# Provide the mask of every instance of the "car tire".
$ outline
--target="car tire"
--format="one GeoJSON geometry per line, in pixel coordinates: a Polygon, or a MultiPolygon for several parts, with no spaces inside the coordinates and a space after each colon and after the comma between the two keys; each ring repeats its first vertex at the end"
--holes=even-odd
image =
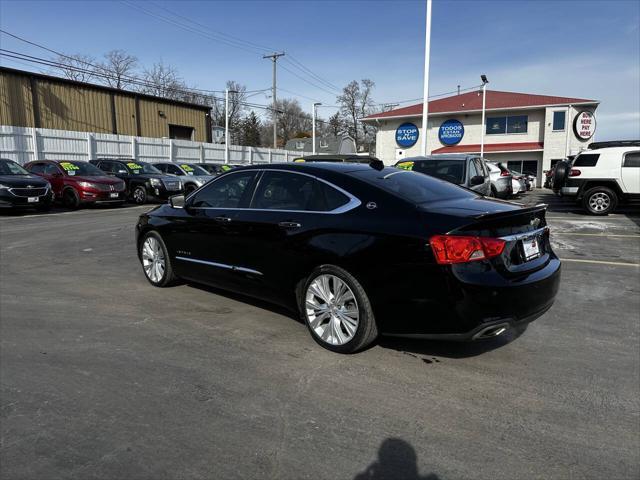
{"type": "Polygon", "coordinates": [[[554,190],[560,190],[564,184],[569,172],[570,168],[571,168],[569,162],[561,161],[556,164],[556,168],[554,173],[553,182],[553,186],[554,190]]]}
{"type": "Polygon", "coordinates": [[[138,205],[142,205],[146,203],[147,201],[147,195],[146,190],[144,186],[137,186],[133,189],[132,194],[132,198],[134,203],[138,205]]]}
{"type": "Polygon", "coordinates": [[[607,215],[613,211],[617,206],[618,200],[616,193],[608,187],[595,187],[588,190],[584,195],[582,199],[583,207],[587,212],[593,215],[602,216],[607,215]]]}
{"type": "Polygon", "coordinates": [[[166,246],[160,235],[154,231],[149,231],[142,239],[139,244],[139,258],[142,264],[144,274],[147,279],[153,286],[160,287],[166,287],[173,284],[177,281],[166,246]]]}
{"type": "Polygon", "coordinates": [[[62,202],[64,207],[75,210],[79,208],[80,204],[80,198],[77,192],[74,188],[68,188],[63,191],[62,198],[62,202]]]}
{"type": "Polygon", "coordinates": [[[324,265],[315,269],[307,279],[302,288],[298,299],[300,313],[314,340],[323,347],[334,352],[348,354],[362,350],[374,342],[378,335],[377,326],[370,301],[364,289],[355,277],[342,268],[332,265],[324,265]]]}
{"type": "Polygon", "coordinates": [[[498,198],[498,193],[495,187],[493,186],[491,186],[490,193],[489,192],[489,197],[496,198],[498,198]]]}

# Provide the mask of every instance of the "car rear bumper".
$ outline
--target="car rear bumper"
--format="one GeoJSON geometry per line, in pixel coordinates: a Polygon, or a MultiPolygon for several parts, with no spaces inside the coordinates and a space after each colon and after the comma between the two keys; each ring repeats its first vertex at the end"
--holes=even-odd
{"type": "Polygon", "coordinates": [[[474,278],[452,271],[438,282],[433,277],[422,282],[424,287],[420,287],[418,278],[413,277],[414,286],[407,285],[403,290],[405,302],[390,300],[379,306],[381,315],[376,314],[381,332],[390,335],[449,340],[475,340],[488,328],[498,326],[508,329],[531,322],[546,312],[552,305],[559,289],[561,269],[560,261],[553,255],[544,267],[512,279],[501,279],[501,275],[494,275],[485,282],[479,282],[474,278]]]}

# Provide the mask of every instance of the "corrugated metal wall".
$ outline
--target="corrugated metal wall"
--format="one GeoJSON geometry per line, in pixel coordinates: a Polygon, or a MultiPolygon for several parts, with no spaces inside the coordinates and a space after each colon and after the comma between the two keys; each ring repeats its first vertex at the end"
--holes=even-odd
{"type": "Polygon", "coordinates": [[[0,124],[24,127],[34,127],[100,133],[115,133],[126,135],[163,138],[169,136],[169,125],[176,125],[194,128],[193,141],[207,141],[207,125],[206,112],[201,109],[139,97],[140,129],[139,133],[136,117],[136,99],[132,96],[79,85],[69,84],[36,76],[22,75],[0,70],[0,124]],[[36,98],[32,97],[31,86],[35,84],[36,98]],[[34,105],[39,108],[34,116],[34,105]],[[115,123],[113,113],[115,109],[115,123]]]}

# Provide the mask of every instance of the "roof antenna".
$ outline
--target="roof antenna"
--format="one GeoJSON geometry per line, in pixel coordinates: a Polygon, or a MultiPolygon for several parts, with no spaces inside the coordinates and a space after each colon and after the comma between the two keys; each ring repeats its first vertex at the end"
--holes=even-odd
{"type": "Polygon", "coordinates": [[[457,95],[460,95],[460,85],[457,85],[457,95]]]}

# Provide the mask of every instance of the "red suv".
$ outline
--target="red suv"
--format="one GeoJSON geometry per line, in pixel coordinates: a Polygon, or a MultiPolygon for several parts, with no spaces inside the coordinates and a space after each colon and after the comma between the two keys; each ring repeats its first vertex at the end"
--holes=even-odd
{"type": "Polygon", "coordinates": [[[107,175],[101,170],[86,161],[34,161],[26,164],[25,168],[32,173],[43,177],[50,182],[54,194],[54,198],[62,201],[63,205],[69,208],[77,208],[82,204],[122,204],[126,201],[125,184],[122,180],[107,175]]]}

